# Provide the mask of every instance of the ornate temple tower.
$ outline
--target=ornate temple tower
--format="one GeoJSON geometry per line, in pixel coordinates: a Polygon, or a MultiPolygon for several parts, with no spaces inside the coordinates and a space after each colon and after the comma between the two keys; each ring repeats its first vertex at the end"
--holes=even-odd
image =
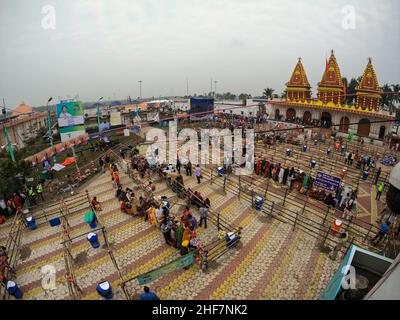
{"type": "Polygon", "coordinates": [[[304,102],[311,98],[311,88],[309,83],[303,66],[300,58],[299,58],[290,79],[286,84],[287,90],[287,94],[286,99],[290,101],[299,102],[304,102]]]}
{"type": "Polygon", "coordinates": [[[371,61],[371,57],[369,60],[359,84],[356,88],[356,92],[355,107],[357,109],[367,110],[372,111],[372,110],[379,111],[379,107],[381,96],[381,90],[378,84],[377,78],[375,73],[371,61]]]}
{"type": "Polygon", "coordinates": [[[331,55],[327,64],[321,80],[318,84],[318,91],[317,95],[319,100],[324,104],[332,102],[336,105],[339,104],[343,104],[344,99],[343,94],[343,85],[340,70],[335,57],[332,49],[331,51],[331,55]]]}

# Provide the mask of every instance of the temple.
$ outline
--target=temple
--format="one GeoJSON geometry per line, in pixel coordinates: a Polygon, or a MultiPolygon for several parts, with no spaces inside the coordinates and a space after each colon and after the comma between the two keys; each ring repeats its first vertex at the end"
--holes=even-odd
{"type": "Polygon", "coordinates": [[[329,129],[340,135],[347,135],[350,131],[361,137],[366,137],[377,139],[380,144],[391,131],[393,122],[384,122],[388,120],[394,120],[395,116],[379,108],[382,93],[370,57],[357,88],[353,104],[346,104],[346,84],[343,82],[338,62],[332,49],[329,59],[326,62],[325,68],[321,80],[317,85],[316,99],[312,97],[311,87],[306,74],[301,58],[299,58],[290,78],[286,85],[286,95],[284,99],[279,101],[275,100],[269,102],[271,109],[270,119],[298,123],[298,124],[318,126],[329,129]]]}

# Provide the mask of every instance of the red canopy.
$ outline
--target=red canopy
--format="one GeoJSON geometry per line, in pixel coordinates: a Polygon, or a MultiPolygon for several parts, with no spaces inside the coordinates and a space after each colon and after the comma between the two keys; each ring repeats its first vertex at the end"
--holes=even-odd
{"type": "Polygon", "coordinates": [[[75,158],[73,157],[67,157],[63,163],[62,164],[62,165],[67,166],[74,162],[75,162],[75,158]]]}

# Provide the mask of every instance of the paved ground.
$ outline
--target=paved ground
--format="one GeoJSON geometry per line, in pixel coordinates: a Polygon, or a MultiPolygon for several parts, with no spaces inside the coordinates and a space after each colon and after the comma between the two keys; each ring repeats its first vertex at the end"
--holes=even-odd
{"type": "MultiPolygon", "coordinates": [[[[200,186],[192,177],[185,177],[185,186],[190,186],[210,198],[214,210],[219,211],[222,217],[243,227],[243,236],[241,245],[210,266],[209,270],[204,273],[196,265],[187,270],[175,272],[150,284],[162,299],[317,299],[338,265],[319,252],[316,240],[299,231],[292,231],[292,226],[260,216],[250,207],[248,203],[229,193],[225,194],[215,186],[204,180],[200,186]]],[[[99,214],[100,219],[106,227],[116,260],[126,279],[150,270],[179,256],[176,250],[166,245],[160,232],[141,218],[131,217],[120,212],[110,180],[109,173],[105,173],[93,179],[87,187],[91,195],[95,195],[103,205],[103,210],[99,214]]],[[[24,299],[69,299],[69,294],[65,279],[64,251],[61,245],[61,229],[44,224],[34,231],[26,230],[22,236],[21,258],[17,266],[17,281],[24,293],[24,299]],[[49,263],[57,269],[57,288],[52,291],[43,291],[41,283],[42,276],[41,268],[49,263]]],[[[98,299],[95,289],[95,284],[103,278],[109,279],[116,292],[116,300],[125,298],[119,286],[120,280],[116,269],[104,248],[92,249],[85,238],[74,240],[72,250],[75,261],[74,269],[78,284],[83,290],[83,299],[98,299]]],[[[68,219],[71,225],[71,237],[91,230],[83,221],[85,209],[72,213],[68,219]]],[[[207,230],[200,228],[198,233],[201,240],[207,242],[217,238],[217,229],[210,224],[207,230]]],[[[167,195],[172,193],[163,183],[157,185],[156,194],[167,195]]],[[[130,292],[137,293],[141,288],[133,281],[128,286],[130,292]]],[[[121,179],[124,186],[133,185],[124,174],[121,179]]],[[[182,209],[177,203],[172,209],[177,212],[182,209]]]]}
{"type": "MultiPolygon", "coordinates": [[[[199,191],[211,200],[213,210],[232,223],[243,227],[242,238],[240,246],[232,250],[210,266],[206,272],[201,271],[196,264],[187,270],[176,271],[150,284],[151,288],[163,299],[318,299],[338,266],[340,261],[333,262],[323,253],[319,251],[317,240],[298,230],[293,231],[292,225],[273,220],[261,215],[251,208],[248,201],[241,199],[229,192],[225,194],[216,185],[204,180],[199,186],[194,178],[184,176],[185,185],[199,191]]],[[[117,263],[125,279],[130,278],[155,268],[178,257],[178,252],[165,244],[162,235],[157,229],[141,218],[129,216],[120,212],[118,202],[115,197],[109,174],[105,172],[93,178],[83,189],[87,189],[91,196],[96,196],[103,206],[103,211],[99,212],[99,218],[108,231],[108,237],[117,263]]],[[[71,299],[65,279],[65,267],[61,228],[43,224],[35,231],[25,230],[22,235],[21,256],[17,265],[16,279],[24,294],[24,299],[71,299]],[[42,287],[42,267],[50,264],[56,268],[57,289],[45,291],[42,287]]],[[[99,299],[95,289],[96,284],[104,277],[111,282],[115,292],[115,299],[126,299],[119,286],[121,279],[104,246],[104,239],[100,236],[101,248],[93,249],[84,237],[73,241],[72,252],[74,259],[74,270],[78,284],[83,290],[82,299],[99,299]]],[[[369,184],[361,182],[359,186],[360,219],[371,222],[381,209],[383,201],[376,203],[374,187],[369,184]]],[[[88,209],[84,206],[68,217],[72,237],[90,231],[89,226],[83,222],[84,212],[88,209]]],[[[205,243],[217,238],[217,229],[209,222],[209,229],[198,229],[198,236],[205,243]]],[[[164,183],[158,183],[156,191],[157,195],[174,195],[164,183]]],[[[136,298],[141,289],[134,280],[128,284],[128,289],[136,298]]],[[[5,240],[9,229],[9,222],[0,227],[0,240],[2,244],[5,240]]],[[[122,185],[133,187],[132,181],[122,173],[121,178],[122,185]]],[[[173,206],[172,211],[178,213],[183,209],[179,202],[173,206]]],[[[277,190],[281,187],[274,183],[270,187],[277,190]]],[[[263,185],[264,181],[258,180],[255,185],[263,185]]]]}

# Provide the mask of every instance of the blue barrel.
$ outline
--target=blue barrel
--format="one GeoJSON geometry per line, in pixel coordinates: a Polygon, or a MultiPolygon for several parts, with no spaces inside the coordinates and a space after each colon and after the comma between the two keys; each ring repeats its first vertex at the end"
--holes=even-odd
{"type": "Polygon", "coordinates": [[[101,245],[100,244],[98,240],[98,235],[95,233],[89,233],[87,237],[88,241],[89,241],[93,248],[97,248],[101,245]]]}
{"type": "Polygon", "coordinates": [[[224,168],[223,167],[219,167],[217,168],[218,176],[221,177],[222,177],[222,176],[224,172],[224,168]]]}
{"type": "Polygon", "coordinates": [[[261,208],[264,202],[264,199],[261,197],[257,196],[255,199],[255,208],[257,211],[261,211],[261,208]]]}
{"type": "Polygon", "coordinates": [[[93,229],[97,227],[96,220],[97,219],[93,219],[92,222],[89,223],[89,226],[93,229]]]}
{"type": "Polygon", "coordinates": [[[315,160],[312,160],[310,164],[311,168],[315,168],[317,163],[315,160]]]}
{"type": "Polygon", "coordinates": [[[103,281],[102,281],[96,286],[96,290],[100,296],[108,300],[113,298],[113,295],[112,288],[109,282],[105,280],[103,281]]]}
{"type": "Polygon", "coordinates": [[[7,292],[11,295],[15,297],[17,299],[21,299],[23,295],[22,291],[19,288],[17,284],[13,281],[8,281],[7,284],[7,292]]]}
{"type": "Polygon", "coordinates": [[[302,148],[303,152],[305,152],[307,151],[307,145],[303,145],[303,150],[302,148]]]}
{"type": "Polygon", "coordinates": [[[327,148],[326,153],[328,156],[331,154],[331,149],[329,148],[327,148]]]}
{"type": "Polygon", "coordinates": [[[286,152],[286,156],[290,157],[292,154],[292,150],[291,149],[287,149],[286,152]]]}
{"type": "Polygon", "coordinates": [[[314,145],[315,147],[318,143],[318,140],[314,140],[314,145]]]}
{"type": "Polygon", "coordinates": [[[228,232],[226,235],[225,239],[226,239],[227,244],[228,248],[230,246],[239,239],[235,233],[233,232],[228,232]]]}
{"type": "Polygon", "coordinates": [[[37,228],[36,222],[33,216],[28,217],[26,218],[27,224],[29,228],[29,229],[34,230],[37,228]]]}
{"type": "Polygon", "coordinates": [[[367,180],[369,173],[368,171],[363,171],[363,175],[362,176],[363,180],[367,180]]]}
{"type": "Polygon", "coordinates": [[[343,144],[341,147],[341,153],[343,154],[345,151],[345,147],[343,144]]]}

